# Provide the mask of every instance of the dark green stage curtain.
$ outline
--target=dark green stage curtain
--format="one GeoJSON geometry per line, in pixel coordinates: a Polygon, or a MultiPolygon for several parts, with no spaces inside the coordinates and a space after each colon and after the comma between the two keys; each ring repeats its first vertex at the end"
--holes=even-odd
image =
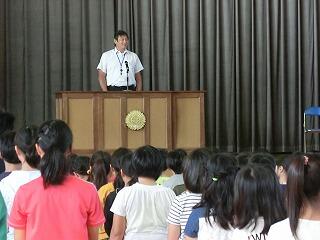
{"type": "MultiPolygon", "coordinates": [[[[304,108],[313,105],[319,105],[319,31],[320,9],[318,0],[146,0],[0,0],[0,48],[1,103],[16,115],[18,127],[24,123],[38,123],[55,117],[54,92],[64,90],[99,90],[96,71],[96,66],[103,51],[113,48],[113,35],[116,29],[126,30],[130,37],[130,49],[138,54],[145,68],[143,75],[144,90],[206,90],[206,143],[208,147],[229,151],[254,151],[260,149],[266,149],[273,152],[294,151],[302,149],[303,138],[302,123],[304,108]]],[[[319,149],[319,142],[314,139],[312,144],[319,149]]]]}

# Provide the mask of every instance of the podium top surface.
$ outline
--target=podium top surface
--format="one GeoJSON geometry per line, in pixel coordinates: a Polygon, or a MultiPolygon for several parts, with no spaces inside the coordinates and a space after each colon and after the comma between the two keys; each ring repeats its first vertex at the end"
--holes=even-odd
{"type": "Polygon", "coordinates": [[[182,93],[193,94],[191,93],[197,94],[206,93],[206,91],[105,91],[107,92],[101,91],[59,91],[55,93],[56,97],[61,97],[62,95],[75,94],[109,94],[113,95],[132,94],[138,95],[149,94],[171,94],[169,93],[177,94],[182,93]]]}

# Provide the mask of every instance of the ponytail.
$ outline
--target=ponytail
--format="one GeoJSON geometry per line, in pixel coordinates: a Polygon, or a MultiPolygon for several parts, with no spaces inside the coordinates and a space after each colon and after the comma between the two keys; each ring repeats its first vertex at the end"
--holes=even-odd
{"type": "Polygon", "coordinates": [[[296,237],[296,232],[301,209],[303,204],[304,195],[304,174],[306,166],[304,164],[304,159],[302,155],[293,160],[290,165],[288,170],[287,191],[287,204],[288,216],[291,230],[292,234],[296,237]]]}
{"type": "Polygon", "coordinates": [[[40,147],[45,153],[40,164],[40,168],[41,174],[43,178],[43,183],[45,188],[51,185],[57,185],[62,184],[66,176],[69,172],[69,165],[66,159],[65,154],[71,148],[72,140],[72,133],[70,129],[66,123],[60,120],[54,120],[43,123],[39,131],[38,138],[38,143],[40,147]]]}
{"type": "Polygon", "coordinates": [[[66,176],[68,172],[68,166],[64,153],[63,153],[59,150],[55,148],[54,148],[45,153],[40,164],[40,168],[41,174],[43,178],[43,183],[46,188],[49,185],[58,185],[62,183],[66,176]]]}

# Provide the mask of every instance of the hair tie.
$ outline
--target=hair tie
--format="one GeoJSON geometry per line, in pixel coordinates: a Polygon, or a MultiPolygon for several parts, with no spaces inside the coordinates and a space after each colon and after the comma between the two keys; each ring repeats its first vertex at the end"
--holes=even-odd
{"type": "Polygon", "coordinates": [[[212,179],[215,183],[216,182],[218,181],[218,177],[212,177],[212,179]]]}

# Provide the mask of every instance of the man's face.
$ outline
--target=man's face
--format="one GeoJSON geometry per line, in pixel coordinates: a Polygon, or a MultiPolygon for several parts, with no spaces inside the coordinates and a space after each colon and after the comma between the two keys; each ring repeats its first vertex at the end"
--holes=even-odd
{"type": "Polygon", "coordinates": [[[118,36],[118,39],[116,40],[114,40],[115,45],[117,49],[121,52],[122,52],[126,49],[128,45],[128,41],[129,41],[127,37],[128,36],[122,35],[124,36],[118,36]]]}

